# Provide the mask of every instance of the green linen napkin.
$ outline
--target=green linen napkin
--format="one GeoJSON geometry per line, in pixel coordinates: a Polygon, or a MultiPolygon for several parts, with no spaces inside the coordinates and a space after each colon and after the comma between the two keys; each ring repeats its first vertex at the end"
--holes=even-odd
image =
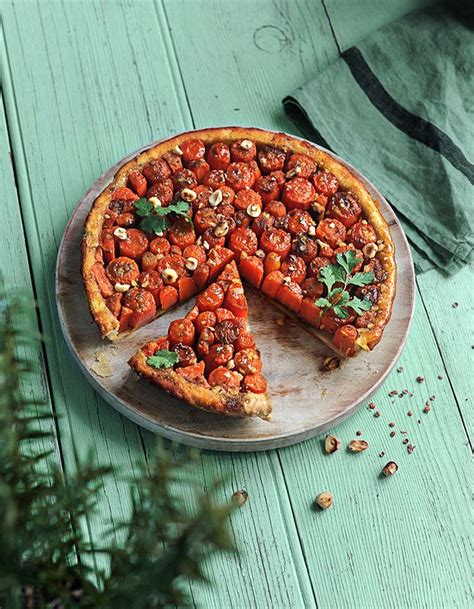
{"type": "Polygon", "coordinates": [[[307,137],[328,148],[347,160],[368,177],[381,191],[397,211],[411,245],[416,270],[420,272],[435,267],[451,274],[473,259],[474,233],[473,227],[474,207],[474,37],[466,21],[439,7],[412,13],[372,34],[362,43],[345,51],[337,61],[324,72],[283,100],[285,108],[307,137]]]}

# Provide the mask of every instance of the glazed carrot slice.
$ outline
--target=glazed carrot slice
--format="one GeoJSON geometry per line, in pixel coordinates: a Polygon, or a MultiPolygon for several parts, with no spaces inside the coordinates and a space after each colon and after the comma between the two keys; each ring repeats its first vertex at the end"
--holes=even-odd
{"type": "Polygon", "coordinates": [[[245,279],[252,285],[259,288],[263,279],[264,271],[263,262],[255,256],[245,256],[243,254],[239,265],[239,269],[241,276],[245,279]]]}

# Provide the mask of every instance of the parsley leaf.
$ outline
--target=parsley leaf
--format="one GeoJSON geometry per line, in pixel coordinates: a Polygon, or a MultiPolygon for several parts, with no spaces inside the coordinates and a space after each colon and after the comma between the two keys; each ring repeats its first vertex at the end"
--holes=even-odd
{"type": "Polygon", "coordinates": [[[159,350],[156,354],[147,358],[147,364],[155,368],[161,369],[162,368],[170,368],[179,361],[179,357],[177,353],[167,350],[159,350]]]}
{"type": "Polygon", "coordinates": [[[172,213],[184,218],[192,224],[192,220],[187,214],[189,207],[189,203],[181,200],[175,202],[166,207],[155,206],[145,198],[141,198],[134,202],[135,212],[142,217],[140,224],[140,228],[144,231],[150,233],[160,234],[169,227],[169,220],[165,217],[172,213]]]}
{"type": "Polygon", "coordinates": [[[333,309],[335,315],[341,319],[347,319],[349,316],[347,309],[350,308],[357,314],[370,310],[372,306],[372,302],[367,299],[362,300],[357,297],[351,297],[347,287],[350,285],[361,287],[369,284],[374,281],[375,275],[371,272],[358,272],[353,275],[351,273],[361,260],[353,250],[349,250],[341,254],[337,254],[336,259],[336,264],[328,265],[320,269],[319,276],[319,280],[326,285],[328,293],[326,298],[318,298],[314,303],[319,307],[325,309],[333,309]],[[342,286],[334,288],[334,284],[342,284],[342,286]]]}
{"type": "Polygon", "coordinates": [[[150,202],[145,198],[141,198],[134,202],[135,212],[140,216],[148,216],[153,210],[153,204],[150,202]]]}
{"type": "Polygon", "coordinates": [[[141,220],[140,225],[141,230],[147,233],[151,233],[160,234],[168,228],[168,221],[165,217],[154,215],[148,215],[141,220]]]}

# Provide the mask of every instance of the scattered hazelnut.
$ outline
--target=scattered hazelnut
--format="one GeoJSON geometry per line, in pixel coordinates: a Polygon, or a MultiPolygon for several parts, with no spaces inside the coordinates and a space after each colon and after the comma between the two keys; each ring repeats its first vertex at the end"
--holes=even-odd
{"type": "Polygon", "coordinates": [[[386,477],[393,476],[398,470],[398,465],[394,461],[390,461],[383,467],[382,472],[386,477]]]}
{"type": "Polygon", "coordinates": [[[317,235],[316,234],[316,226],[312,225],[310,225],[308,231],[308,235],[313,236],[317,235]]]}
{"type": "Polygon", "coordinates": [[[169,284],[171,283],[175,283],[176,282],[178,278],[178,274],[177,273],[174,269],[170,268],[165,268],[162,272],[162,277],[164,281],[165,282],[169,284]]]}
{"type": "Polygon", "coordinates": [[[214,236],[219,237],[226,236],[229,231],[229,226],[227,221],[222,221],[217,224],[212,231],[214,236]]]}
{"type": "Polygon", "coordinates": [[[241,148],[245,150],[249,150],[252,148],[253,144],[250,140],[245,139],[241,141],[240,146],[241,148]]]}
{"type": "Polygon", "coordinates": [[[250,217],[255,218],[259,217],[261,213],[261,209],[259,205],[255,204],[251,204],[247,207],[246,212],[250,217]]]}
{"type": "Polygon", "coordinates": [[[315,502],[318,507],[324,510],[329,508],[332,506],[333,502],[333,498],[332,494],[326,491],[322,492],[316,497],[315,502]]]}
{"type": "Polygon", "coordinates": [[[219,188],[210,195],[208,201],[210,206],[212,207],[216,207],[221,203],[223,198],[222,192],[219,188]]]}
{"type": "Polygon", "coordinates": [[[365,257],[370,259],[374,258],[378,250],[379,249],[377,245],[373,243],[367,243],[363,248],[363,253],[365,257]]]}
{"type": "Polygon", "coordinates": [[[155,209],[162,207],[162,204],[159,198],[157,197],[149,197],[151,198],[147,200],[153,205],[154,210],[155,209]]]}
{"type": "Polygon", "coordinates": [[[188,202],[192,202],[193,201],[197,198],[197,193],[193,190],[188,188],[184,188],[181,192],[181,197],[184,201],[188,202]]]}
{"type": "Polygon", "coordinates": [[[188,270],[193,271],[198,267],[198,261],[196,258],[192,257],[189,257],[186,259],[185,266],[188,270]]]}
{"type": "Polygon", "coordinates": [[[324,449],[327,455],[328,454],[332,454],[338,450],[340,446],[340,440],[336,437],[330,434],[326,436],[324,445],[324,449]]]}
{"type": "Polygon", "coordinates": [[[323,369],[327,371],[331,371],[336,369],[339,368],[340,364],[340,360],[338,357],[334,356],[328,356],[330,357],[326,357],[323,361],[323,369]]]}
{"type": "Polygon", "coordinates": [[[287,179],[291,179],[298,176],[301,172],[301,168],[299,165],[295,165],[295,167],[287,172],[285,175],[286,180],[287,179]]]}
{"type": "Polygon", "coordinates": [[[265,252],[261,249],[258,249],[255,253],[255,255],[258,259],[263,260],[264,260],[266,256],[265,252]]]}
{"type": "Polygon", "coordinates": [[[127,238],[127,232],[125,228],[121,227],[117,227],[114,231],[113,233],[118,239],[122,240],[126,240],[127,238]]]}
{"type": "Polygon", "coordinates": [[[356,453],[365,451],[368,447],[368,442],[364,440],[353,440],[349,442],[348,447],[349,451],[352,452],[356,453]]]}
{"type": "Polygon", "coordinates": [[[130,284],[122,283],[116,283],[114,286],[115,291],[121,293],[127,292],[130,288],[130,284]]]}
{"type": "Polygon", "coordinates": [[[240,507],[241,507],[247,502],[248,498],[248,494],[245,490],[241,489],[234,492],[232,496],[232,500],[235,506],[240,507]]]}
{"type": "Polygon", "coordinates": [[[177,155],[181,156],[184,154],[179,146],[180,145],[176,145],[173,149],[173,153],[177,155]]]}

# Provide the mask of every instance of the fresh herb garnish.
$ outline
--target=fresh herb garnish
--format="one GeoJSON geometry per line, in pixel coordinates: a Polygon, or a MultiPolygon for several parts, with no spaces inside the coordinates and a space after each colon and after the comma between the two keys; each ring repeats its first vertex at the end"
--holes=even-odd
{"type": "Polygon", "coordinates": [[[142,219],[139,226],[144,232],[151,233],[160,234],[169,227],[169,221],[166,216],[172,213],[183,218],[192,224],[192,220],[187,213],[189,209],[189,203],[185,201],[181,200],[175,202],[166,207],[155,207],[151,202],[144,198],[141,198],[134,202],[135,211],[142,219]]]}
{"type": "Polygon", "coordinates": [[[349,285],[361,287],[369,284],[376,278],[372,272],[358,272],[353,275],[350,274],[360,261],[356,254],[352,249],[336,256],[337,263],[330,265],[321,268],[319,280],[326,285],[328,292],[327,297],[317,299],[314,304],[324,309],[333,309],[335,315],[341,319],[347,319],[349,315],[347,308],[353,309],[356,314],[360,314],[371,309],[373,303],[367,299],[361,299],[355,296],[351,298],[350,293],[346,290],[349,285]],[[342,284],[342,287],[333,288],[335,284],[342,284]]]}
{"type": "Polygon", "coordinates": [[[147,358],[147,364],[155,368],[170,368],[179,361],[179,357],[177,353],[167,350],[159,350],[156,354],[147,358]]]}

